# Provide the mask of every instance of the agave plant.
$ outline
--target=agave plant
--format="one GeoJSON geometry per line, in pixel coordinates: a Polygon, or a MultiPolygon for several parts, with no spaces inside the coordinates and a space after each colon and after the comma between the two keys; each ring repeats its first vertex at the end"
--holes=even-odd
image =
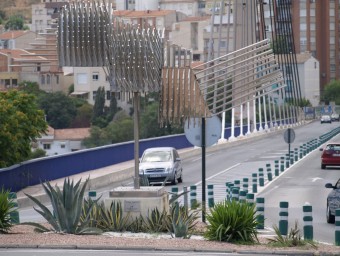
{"type": "Polygon", "coordinates": [[[0,234],[3,233],[8,233],[8,232],[11,228],[13,225],[11,221],[10,214],[13,210],[13,205],[12,203],[13,199],[8,199],[9,193],[9,191],[2,188],[0,191],[0,234]]]}
{"type": "Polygon", "coordinates": [[[123,211],[122,207],[121,202],[117,201],[119,202],[112,201],[110,207],[107,209],[105,209],[104,205],[101,205],[101,219],[98,224],[98,227],[105,231],[114,231],[119,232],[126,231],[129,225],[130,219],[129,213],[125,216],[123,216],[123,211]]]}
{"type": "Polygon", "coordinates": [[[147,232],[151,232],[149,233],[156,232],[154,233],[162,232],[166,232],[167,230],[167,212],[164,208],[162,212],[161,212],[156,208],[155,207],[144,219],[142,216],[143,224],[143,229],[147,232]]]}
{"type": "Polygon", "coordinates": [[[189,212],[185,206],[181,206],[177,201],[170,206],[170,213],[168,216],[168,229],[170,233],[175,235],[175,237],[188,238],[190,238],[191,235],[194,230],[195,227],[197,222],[196,221],[198,217],[198,212],[197,210],[189,212]]]}
{"type": "Polygon", "coordinates": [[[84,198],[85,189],[89,180],[87,179],[82,185],[80,179],[75,185],[68,177],[64,182],[62,191],[57,185],[54,189],[48,181],[42,185],[51,202],[53,211],[51,212],[46,206],[33,196],[26,194],[32,201],[38,205],[41,209],[34,208],[37,212],[43,216],[52,227],[50,229],[38,223],[25,223],[36,227],[36,231],[39,232],[54,231],[59,233],[80,234],[97,234],[102,232],[99,228],[89,227],[90,217],[92,206],[90,206],[82,221],[81,220],[82,209],[84,198]]]}

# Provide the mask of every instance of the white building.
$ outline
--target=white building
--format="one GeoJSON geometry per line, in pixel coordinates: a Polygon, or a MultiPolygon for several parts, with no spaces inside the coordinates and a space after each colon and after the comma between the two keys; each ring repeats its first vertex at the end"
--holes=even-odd
{"type": "Polygon", "coordinates": [[[296,55],[297,59],[299,78],[301,90],[301,97],[307,99],[311,102],[312,106],[318,106],[320,102],[320,89],[319,91],[320,78],[319,73],[320,69],[319,65],[319,61],[313,57],[311,53],[306,52],[296,55]]]}
{"type": "Polygon", "coordinates": [[[33,148],[39,148],[45,151],[47,156],[58,155],[75,151],[85,148],[82,145],[82,140],[85,138],[90,136],[90,128],[84,128],[62,129],[53,129],[52,127],[48,127],[48,131],[47,131],[46,135],[42,135],[40,138],[36,139],[36,143],[33,144],[33,148]]]}

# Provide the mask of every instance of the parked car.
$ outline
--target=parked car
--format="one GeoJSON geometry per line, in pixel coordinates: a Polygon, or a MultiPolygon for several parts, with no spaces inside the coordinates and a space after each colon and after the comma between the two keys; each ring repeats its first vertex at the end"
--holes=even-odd
{"type": "Polygon", "coordinates": [[[326,148],[320,148],[320,151],[322,151],[321,160],[321,169],[325,169],[327,165],[328,166],[340,166],[340,143],[329,143],[324,147],[326,148]]]}
{"type": "Polygon", "coordinates": [[[331,117],[331,121],[340,121],[339,114],[337,113],[332,113],[331,117]]]}
{"type": "Polygon", "coordinates": [[[150,148],[145,150],[140,160],[139,169],[139,177],[147,177],[150,183],[161,182],[161,183],[165,181],[174,184],[181,183],[183,180],[183,173],[181,160],[178,153],[176,149],[172,147],[158,147],[154,148],[150,148]]]}
{"type": "Polygon", "coordinates": [[[322,123],[332,123],[331,116],[329,115],[322,115],[320,120],[322,125],[322,123]]]}
{"type": "Polygon", "coordinates": [[[334,186],[330,183],[326,183],[325,186],[327,188],[332,188],[332,191],[328,194],[327,199],[327,204],[326,217],[327,223],[334,223],[335,221],[335,210],[339,208],[340,206],[340,179],[339,179],[334,186]]]}

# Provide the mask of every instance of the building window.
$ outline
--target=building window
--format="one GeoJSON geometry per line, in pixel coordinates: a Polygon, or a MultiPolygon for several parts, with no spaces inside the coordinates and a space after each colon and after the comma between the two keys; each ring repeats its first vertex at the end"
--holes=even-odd
{"type": "Polygon", "coordinates": [[[45,76],[43,74],[41,77],[41,84],[45,84],[45,76]]]}
{"type": "Polygon", "coordinates": [[[221,41],[220,40],[219,45],[221,48],[226,48],[227,45],[226,41],[221,41]]]}
{"type": "Polygon", "coordinates": [[[59,75],[56,75],[56,84],[59,84],[59,75]]]}
{"type": "Polygon", "coordinates": [[[93,74],[92,72],[92,80],[94,81],[98,81],[99,79],[99,73],[98,72],[94,72],[93,74]]]}
{"type": "Polygon", "coordinates": [[[63,148],[67,147],[66,146],[66,145],[63,141],[61,144],[60,142],[60,147],[63,148]]]}
{"type": "Polygon", "coordinates": [[[111,91],[106,91],[106,98],[107,100],[111,100],[111,91]]]}
{"type": "Polygon", "coordinates": [[[43,149],[46,150],[50,150],[51,148],[51,144],[43,144],[43,149]]]}
{"type": "Polygon", "coordinates": [[[49,84],[50,84],[50,75],[47,75],[46,79],[46,83],[49,84]]]}
{"type": "Polygon", "coordinates": [[[95,101],[96,96],[97,92],[98,91],[93,91],[93,100],[95,101]]]}

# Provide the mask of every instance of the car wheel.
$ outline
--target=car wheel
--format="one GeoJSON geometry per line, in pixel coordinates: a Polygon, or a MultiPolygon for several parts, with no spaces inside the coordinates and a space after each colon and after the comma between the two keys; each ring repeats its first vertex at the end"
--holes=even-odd
{"type": "Polygon", "coordinates": [[[326,169],[326,165],[325,164],[321,164],[321,169],[326,169]]]}
{"type": "Polygon", "coordinates": [[[327,205],[327,210],[326,215],[327,223],[335,223],[335,216],[331,214],[330,208],[328,202],[327,205]]]}
{"type": "Polygon", "coordinates": [[[178,183],[183,183],[183,176],[182,178],[183,175],[181,171],[181,175],[178,179],[178,183]]]}
{"type": "Polygon", "coordinates": [[[178,183],[178,179],[176,178],[176,174],[175,172],[174,178],[171,184],[173,185],[177,185],[178,183]]]}

